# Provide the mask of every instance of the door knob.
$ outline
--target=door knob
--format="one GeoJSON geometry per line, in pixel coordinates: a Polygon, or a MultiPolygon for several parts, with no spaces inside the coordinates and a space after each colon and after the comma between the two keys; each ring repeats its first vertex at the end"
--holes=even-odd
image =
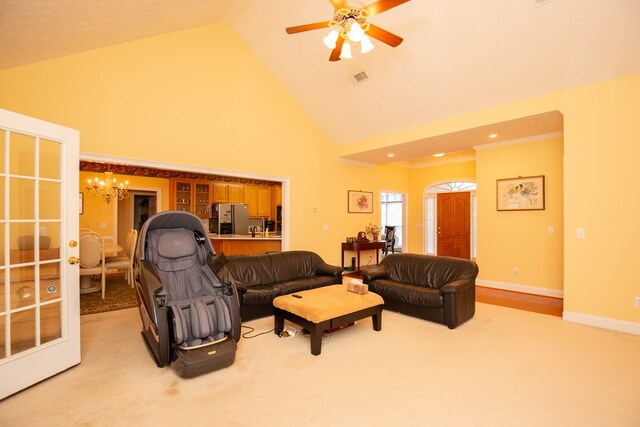
{"type": "Polygon", "coordinates": [[[69,246],[72,247],[72,248],[77,246],[77,241],[73,240],[69,241],[69,246]]]}
{"type": "Polygon", "coordinates": [[[80,262],[79,258],[74,256],[70,256],[68,259],[68,263],[72,265],[77,264],[80,262]]]}

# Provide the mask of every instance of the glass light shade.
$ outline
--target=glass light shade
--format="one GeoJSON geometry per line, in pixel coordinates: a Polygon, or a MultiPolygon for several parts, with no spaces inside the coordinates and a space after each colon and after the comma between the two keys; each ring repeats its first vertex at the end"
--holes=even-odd
{"type": "Polygon", "coordinates": [[[358,42],[362,40],[362,39],[365,35],[361,27],[357,22],[353,22],[350,27],[349,34],[349,39],[354,42],[358,42]]]}
{"type": "Polygon", "coordinates": [[[331,49],[333,49],[336,47],[336,43],[339,33],[335,30],[331,30],[329,34],[323,38],[323,42],[325,46],[331,49]]]}
{"type": "Polygon", "coordinates": [[[338,56],[342,59],[352,59],[353,57],[351,51],[351,47],[349,43],[350,42],[345,41],[342,47],[340,56],[338,56]]]}
{"type": "Polygon", "coordinates": [[[375,47],[368,36],[364,35],[361,40],[361,54],[365,54],[372,51],[375,47]]]}

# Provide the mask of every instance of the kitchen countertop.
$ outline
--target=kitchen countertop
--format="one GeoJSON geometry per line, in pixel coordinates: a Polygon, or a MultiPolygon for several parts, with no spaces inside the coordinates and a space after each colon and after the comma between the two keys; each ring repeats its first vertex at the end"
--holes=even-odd
{"type": "Polygon", "coordinates": [[[208,235],[209,239],[228,240],[281,240],[282,236],[275,235],[269,234],[268,237],[264,237],[261,233],[256,233],[256,237],[252,237],[251,235],[247,235],[227,234],[219,235],[215,233],[209,233],[208,235]]]}

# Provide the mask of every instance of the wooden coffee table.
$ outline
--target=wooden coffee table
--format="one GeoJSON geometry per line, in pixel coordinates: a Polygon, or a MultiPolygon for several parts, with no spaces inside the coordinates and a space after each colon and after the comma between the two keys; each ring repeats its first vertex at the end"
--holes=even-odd
{"type": "Polygon", "coordinates": [[[332,329],[371,316],[374,330],[381,331],[381,319],[384,302],[380,296],[372,292],[361,295],[347,291],[346,285],[333,285],[276,297],[273,302],[274,308],[274,332],[279,335],[284,327],[284,321],[288,320],[310,331],[311,335],[311,353],[318,356],[321,351],[322,335],[325,330],[332,329]]]}

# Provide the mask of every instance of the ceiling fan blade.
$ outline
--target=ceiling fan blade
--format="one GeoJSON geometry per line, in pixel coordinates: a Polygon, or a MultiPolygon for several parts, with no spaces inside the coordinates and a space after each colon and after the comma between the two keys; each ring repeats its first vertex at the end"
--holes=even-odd
{"type": "Polygon", "coordinates": [[[320,22],[309,24],[302,25],[291,27],[286,28],[286,32],[289,34],[293,34],[301,32],[313,30],[317,29],[326,28],[328,27],[330,21],[323,21],[321,22],[320,22]]]}
{"type": "Polygon", "coordinates": [[[411,0],[379,0],[373,3],[372,3],[365,7],[365,8],[369,13],[370,16],[374,16],[395,7],[407,2],[411,0]]]}
{"type": "Polygon", "coordinates": [[[336,42],[336,46],[332,51],[329,60],[330,61],[334,62],[335,61],[339,61],[341,52],[345,39],[339,36],[336,42]]]}
{"type": "Polygon", "coordinates": [[[400,37],[383,29],[372,24],[370,24],[369,30],[365,33],[368,35],[393,47],[397,47],[404,39],[400,37]]]}
{"type": "Polygon", "coordinates": [[[342,8],[348,8],[348,5],[346,0],[330,0],[336,11],[342,8]]]}

